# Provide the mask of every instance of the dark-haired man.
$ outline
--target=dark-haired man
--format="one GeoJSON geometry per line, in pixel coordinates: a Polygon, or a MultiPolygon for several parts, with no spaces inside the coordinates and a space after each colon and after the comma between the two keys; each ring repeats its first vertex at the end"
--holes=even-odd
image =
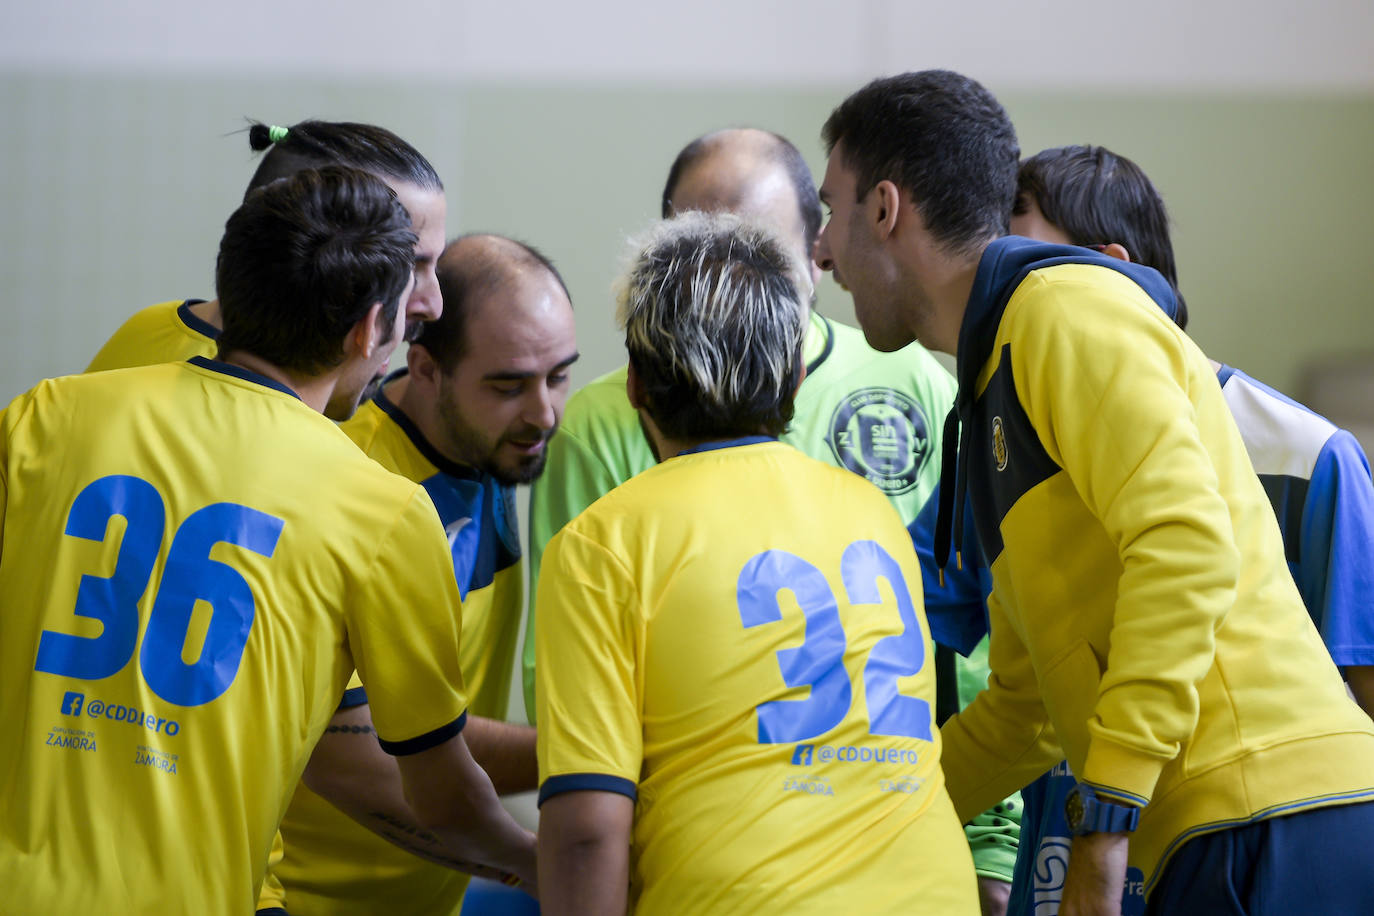
{"type": "MultiPolygon", "coordinates": [[[[1288,565],[1310,616],[1355,696],[1367,713],[1374,712],[1374,547],[1374,485],[1365,453],[1351,434],[1240,371],[1210,359],[1254,467],[1261,478],[1283,533],[1288,565]]],[[[1177,289],[1177,275],[1166,207],[1154,185],[1136,163],[1103,147],[1073,146],[1043,150],[1020,164],[1017,199],[1010,227],[1015,234],[1057,244],[1095,247],[1112,256],[1155,268],[1177,289]]],[[[1011,911],[1026,916],[1055,916],[1069,840],[1062,809],[1075,781],[1062,764],[1026,790],[1026,813],[1032,824],[1018,859],[1011,911]]],[[[1180,307],[1174,321],[1186,330],[1187,312],[1180,307]]]]}
{"type": "MultiPolygon", "coordinates": [[[[430,162],[413,146],[390,130],[374,125],[352,122],[332,122],[310,119],[285,128],[254,123],[248,132],[252,150],[264,153],[246,188],[245,197],[260,187],[304,169],[336,164],[359,169],[385,181],[409,213],[416,238],[413,286],[404,303],[407,341],[415,337],[422,322],[436,320],[443,308],[434,266],[445,240],[446,201],[442,181],[430,162]]],[[[124,322],[94,357],[86,371],[92,372],[214,356],[223,323],[219,300],[177,299],[145,307],[124,322]]],[[[259,908],[263,916],[284,916],[284,893],[275,869],[284,855],[280,838],[275,842],[259,908]]]]}
{"type": "Polygon", "coordinates": [[[540,879],[555,889],[542,904],[548,914],[836,912],[973,914],[979,908],[970,858],[941,783],[934,712],[933,656],[920,607],[919,571],[909,538],[884,495],[852,474],[808,457],[777,439],[792,417],[810,298],[809,264],[793,246],[729,215],[690,213],[659,224],[640,249],[623,284],[619,310],[630,358],[629,394],[662,461],[606,495],[562,529],[549,543],[539,589],[540,879]]]}
{"type": "Polygon", "coordinates": [[[1215,913],[1228,892],[1251,899],[1245,906],[1357,911],[1374,891],[1369,848],[1343,838],[1372,831],[1368,759],[1374,751],[1374,726],[1349,699],[1284,567],[1282,538],[1207,360],[1171,320],[1175,294],[1156,272],[1089,251],[1005,237],[1015,195],[1019,148],[1002,106],[978,83],[944,70],[874,80],[834,110],[822,132],[831,153],[821,195],[833,212],[818,245],[818,261],[848,282],[868,341],[885,350],[917,340],[958,356],[959,397],[949,418],[935,555],[961,544],[964,492],[971,498],[977,537],[992,573],[990,688],[945,725],[945,772],[956,807],[965,817],[1064,758],[1083,782],[1066,812],[1075,835],[1061,914],[1118,913],[1128,867],[1137,869],[1154,913],[1215,913]]]}
{"type": "Polygon", "coordinates": [[[459,597],[438,518],[424,490],[368,460],[329,419],[345,419],[384,367],[405,326],[402,303],[413,284],[415,238],[406,212],[384,183],[355,169],[306,171],[252,194],[226,223],[215,280],[224,324],[218,357],[50,380],[12,402],[0,418],[0,590],[6,743],[0,769],[12,800],[0,818],[0,882],[14,911],[243,913],[255,903],[281,812],[354,667],[373,691],[378,739],[397,762],[407,798],[451,852],[532,878],[532,838],[509,818],[461,737],[467,705],[459,666],[459,597]]]}
{"type": "MultiPolygon", "coordinates": [[[[557,270],[541,253],[519,242],[497,236],[473,234],[448,244],[437,264],[444,309],[441,319],[427,323],[407,354],[408,368],[391,377],[342,429],[382,466],[422,485],[432,499],[449,538],[453,571],[463,598],[461,668],[471,698],[464,737],[501,794],[534,789],[538,783],[534,728],[504,722],[524,593],[514,486],[532,481],[542,469],[546,445],[558,427],[568,389],[568,370],[577,358],[572,304],[557,270]]],[[[457,916],[469,876],[449,867],[442,848],[405,828],[413,819],[399,795],[395,765],[377,750],[364,689],[355,682],[313,756],[307,782],[322,779],[332,799],[370,829],[364,830],[303,784],[282,823],[286,855],[278,871],[292,916],[370,914],[383,910],[457,916]]]]}

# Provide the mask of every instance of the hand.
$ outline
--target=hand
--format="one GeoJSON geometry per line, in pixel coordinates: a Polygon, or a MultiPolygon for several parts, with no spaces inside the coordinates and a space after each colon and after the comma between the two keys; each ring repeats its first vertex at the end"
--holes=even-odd
{"type": "Polygon", "coordinates": [[[1010,883],[999,879],[984,877],[978,877],[977,881],[981,912],[982,916],[1006,916],[1010,893],[1010,883]]]}
{"type": "Polygon", "coordinates": [[[1128,849],[1129,833],[1096,833],[1074,838],[1059,912],[1061,916],[1121,916],[1121,901],[1124,888],[1128,849]]]}

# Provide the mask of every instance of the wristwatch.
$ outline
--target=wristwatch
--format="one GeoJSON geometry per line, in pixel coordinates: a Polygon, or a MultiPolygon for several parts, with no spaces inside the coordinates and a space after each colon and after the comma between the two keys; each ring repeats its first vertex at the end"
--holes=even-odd
{"type": "Polygon", "coordinates": [[[1118,804],[1099,798],[1091,786],[1079,783],[1071,790],[1066,799],[1064,812],[1071,835],[1078,836],[1103,832],[1110,833],[1134,831],[1138,824],[1140,811],[1138,807],[1118,804]]]}

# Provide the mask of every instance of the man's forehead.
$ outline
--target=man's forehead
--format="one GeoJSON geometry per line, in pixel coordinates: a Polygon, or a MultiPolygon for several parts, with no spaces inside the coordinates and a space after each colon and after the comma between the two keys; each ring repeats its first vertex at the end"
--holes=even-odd
{"type": "Polygon", "coordinates": [[[501,271],[500,277],[486,284],[472,295],[468,305],[468,326],[474,331],[482,330],[503,336],[520,336],[522,332],[554,327],[562,324],[563,312],[571,313],[571,306],[560,284],[546,269],[531,267],[519,267],[501,271]]]}

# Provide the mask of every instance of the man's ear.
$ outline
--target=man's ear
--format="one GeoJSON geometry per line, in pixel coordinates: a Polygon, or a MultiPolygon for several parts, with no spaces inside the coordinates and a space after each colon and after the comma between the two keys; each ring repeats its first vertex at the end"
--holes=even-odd
{"type": "Polygon", "coordinates": [[[890,180],[882,180],[877,183],[869,193],[868,205],[872,208],[871,217],[879,239],[884,240],[895,231],[901,205],[901,194],[896,185],[890,180]]]}
{"type": "Polygon", "coordinates": [[[647,407],[647,399],[642,382],[631,361],[627,367],[627,396],[631,405],[634,409],[639,410],[647,407]]]}
{"type": "Polygon", "coordinates": [[[1109,256],[1130,263],[1132,259],[1128,250],[1123,246],[1117,243],[1110,243],[1100,248],[1101,252],[1109,256]]]}
{"type": "Polygon", "coordinates": [[[373,304],[351,329],[345,339],[345,356],[358,356],[369,360],[383,341],[384,331],[379,320],[384,306],[379,302],[373,304]]]}
{"type": "Polygon", "coordinates": [[[414,384],[419,384],[431,389],[437,390],[439,386],[439,379],[440,371],[437,363],[426,347],[418,343],[410,343],[407,349],[406,360],[409,376],[414,384]]]}

